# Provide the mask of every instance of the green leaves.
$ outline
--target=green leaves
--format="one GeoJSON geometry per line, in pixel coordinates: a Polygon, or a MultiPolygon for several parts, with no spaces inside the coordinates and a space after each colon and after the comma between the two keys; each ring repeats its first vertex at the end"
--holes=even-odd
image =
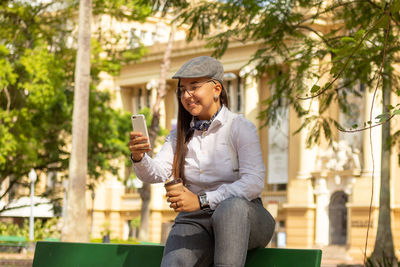
{"type": "Polygon", "coordinates": [[[390,17],[386,15],[384,15],[379,21],[376,25],[376,27],[381,28],[387,28],[388,25],[390,20],[390,17]]]}
{"type": "Polygon", "coordinates": [[[391,5],[390,8],[391,13],[398,13],[400,10],[400,0],[394,0],[391,5]]]}
{"type": "MultiPolygon", "coordinates": [[[[50,1],[16,1],[6,0],[0,2],[0,172],[0,183],[7,177],[14,177],[19,182],[33,167],[39,172],[56,171],[62,173],[67,171],[69,154],[66,143],[70,139],[75,63],[75,49],[76,9],[79,1],[54,0],[50,1]]],[[[90,109],[90,146],[89,156],[93,160],[89,169],[89,175],[93,178],[101,177],[106,171],[116,172],[116,158],[127,153],[127,142],[131,123],[126,112],[112,110],[109,103],[110,95],[106,92],[99,93],[95,88],[100,71],[106,71],[115,75],[119,73],[121,63],[139,59],[146,51],[141,47],[127,51],[121,49],[114,40],[120,40],[116,33],[100,32],[92,42],[92,82],[90,109]]],[[[92,2],[99,15],[106,14],[128,22],[133,19],[143,19],[152,11],[148,1],[120,1],[96,0],[92,2]]],[[[62,177],[59,175],[57,182],[61,182],[62,177]]]]}
{"type": "Polygon", "coordinates": [[[313,86],[310,91],[312,94],[317,93],[320,89],[321,87],[317,85],[313,85],[313,86]]]}

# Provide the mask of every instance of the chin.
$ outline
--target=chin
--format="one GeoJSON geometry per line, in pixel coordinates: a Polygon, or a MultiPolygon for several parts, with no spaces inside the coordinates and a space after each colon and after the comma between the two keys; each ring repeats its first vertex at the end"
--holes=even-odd
{"type": "Polygon", "coordinates": [[[190,109],[190,108],[185,109],[193,116],[197,116],[201,113],[200,112],[196,106],[195,108],[190,109]]]}
{"type": "Polygon", "coordinates": [[[189,112],[191,115],[196,117],[200,115],[199,114],[198,112],[190,112],[189,110],[189,112]]]}

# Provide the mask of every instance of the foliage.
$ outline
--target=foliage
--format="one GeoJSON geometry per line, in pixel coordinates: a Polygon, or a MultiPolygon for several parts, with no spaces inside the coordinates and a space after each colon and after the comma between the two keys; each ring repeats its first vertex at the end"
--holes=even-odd
{"type": "MultiPolygon", "coordinates": [[[[42,240],[50,238],[54,238],[56,239],[60,237],[60,232],[58,228],[58,219],[55,217],[47,220],[35,219],[34,224],[34,240],[42,240]]],[[[5,236],[24,236],[29,241],[29,219],[24,219],[22,227],[17,224],[5,222],[0,222],[0,235],[5,236]]]]}
{"type": "MultiPolygon", "coordinates": [[[[180,22],[188,25],[189,29],[188,39],[205,38],[209,47],[214,49],[214,56],[221,57],[231,42],[255,42],[260,45],[248,64],[255,68],[259,76],[267,73],[271,80],[271,87],[275,89],[268,99],[264,100],[264,108],[260,114],[260,118],[266,125],[276,122],[280,106],[291,105],[299,116],[304,118],[302,127],[313,127],[317,136],[309,135],[309,144],[319,142],[322,136],[330,140],[333,127],[346,128],[325,112],[330,105],[335,104],[343,114],[351,115],[352,111],[349,99],[351,95],[361,97],[364,86],[369,90],[373,90],[383,59],[383,52],[386,45],[385,61],[392,63],[389,70],[393,70],[393,64],[399,61],[400,1],[325,1],[321,0],[305,1],[301,0],[245,1],[232,0],[216,1],[201,1],[193,5],[188,5],[187,1],[167,1],[162,6],[159,1],[154,0],[157,9],[174,7],[180,11],[178,18],[180,22]],[[318,116],[314,117],[304,100],[315,98],[319,101],[318,116]],[[332,27],[321,30],[320,23],[330,23],[332,27]],[[385,32],[389,33],[385,43],[385,32]],[[322,67],[317,62],[325,62],[322,67]]],[[[386,114],[365,122],[365,126],[383,122],[391,116],[400,114],[400,105],[389,108],[386,114]]],[[[400,75],[392,75],[392,91],[400,96],[400,75]]],[[[354,129],[363,125],[352,125],[354,129]]],[[[382,76],[389,75],[385,71],[382,76]]]]}
{"type": "MultiPolygon", "coordinates": [[[[32,1],[6,0],[0,2],[0,85],[0,184],[7,178],[10,178],[10,186],[5,193],[9,192],[15,185],[28,186],[21,180],[33,167],[38,173],[54,171],[62,173],[68,169],[69,153],[67,145],[71,131],[71,125],[76,45],[75,33],[77,29],[76,20],[78,1],[74,0],[32,1]]],[[[110,106],[110,94],[105,90],[100,92],[97,88],[100,72],[118,73],[121,63],[139,59],[147,51],[141,46],[127,50],[122,49],[120,44],[128,41],[120,34],[101,31],[101,27],[96,27],[94,31],[92,42],[92,62],[91,75],[92,80],[90,100],[89,159],[89,175],[93,180],[98,179],[106,170],[116,174],[116,158],[128,152],[126,146],[128,139],[129,116],[125,112],[113,110],[110,106]]],[[[136,1],[117,1],[93,0],[94,14],[97,22],[105,15],[127,21],[144,19],[151,10],[149,4],[136,1]]],[[[54,176],[58,183],[64,177],[54,176]]]]}
{"type": "Polygon", "coordinates": [[[140,217],[135,217],[134,219],[130,221],[130,224],[131,228],[138,228],[140,225],[140,217]]]}
{"type": "MultiPolygon", "coordinates": [[[[110,243],[115,244],[139,244],[139,242],[135,239],[130,239],[126,240],[120,239],[112,239],[111,238],[110,243]]],[[[100,238],[94,238],[90,240],[90,242],[95,243],[102,243],[102,239],[100,238]]]]}
{"type": "Polygon", "coordinates": [[[129,136],[128,134],[131,129],[130,118],[130,114],[127,112],[110,108],[110,94],[106,92],[95,91],[93,88],[90,93],[89,114],[89,131],[88,154],[88,170],[91,176],[96,180],[106,171],[109,171],[116,176],[119,166],[118,161],[115,160],[116,157],[124,156],[129,154],[129,150],[127,144],[129,140],[129,136]]]}
{"type": "Polygon", "coordinates": [[[111,233],[111,223],[108,221],[104,221],[106,222],[103,222],[101,226],[103,230],[100,232],[101,236],[109,236],[111,233]]]}

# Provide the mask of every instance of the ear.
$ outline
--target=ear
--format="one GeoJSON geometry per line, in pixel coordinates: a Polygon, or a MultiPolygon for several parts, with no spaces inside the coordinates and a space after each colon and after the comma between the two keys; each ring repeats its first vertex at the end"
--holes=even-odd
{"type": "Polygon", "coordinates": [[[217,81],[214,87],[214,95],[216,95],[220,96],[220,95],[222,91],[222,87],[220,83],[218,82],[217,81]]]}

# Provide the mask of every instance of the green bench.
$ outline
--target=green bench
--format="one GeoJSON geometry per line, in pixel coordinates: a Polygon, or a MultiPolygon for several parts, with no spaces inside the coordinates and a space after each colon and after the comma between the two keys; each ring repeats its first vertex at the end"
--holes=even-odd
{"type": "MultiPolygon", "coordinates": [[[[137,245],[115,244],[86,243],[52,242],[38,241],[36,246],[33,263],[33,267],[76,267],[80,266],[85,267],[117,267],[121,266],[156,267],[160,265],[164,247],[160,245],[137,245]]],[[[319,267],[321,262],[322,251],[315,249],[288,249],[266,248],[249,251],[246,262],[246,267],[263,267],[267,266],[274,267],[294,267],[298,266],[305,267],[319,267]]]]}
{"type": "Polygon", "coordinates": [[[28,245],[26,238],[22,236],[0,236],[0,251],[5,252],[20,252],[23,248],[27,247],[27,243],[28,245]]]}

